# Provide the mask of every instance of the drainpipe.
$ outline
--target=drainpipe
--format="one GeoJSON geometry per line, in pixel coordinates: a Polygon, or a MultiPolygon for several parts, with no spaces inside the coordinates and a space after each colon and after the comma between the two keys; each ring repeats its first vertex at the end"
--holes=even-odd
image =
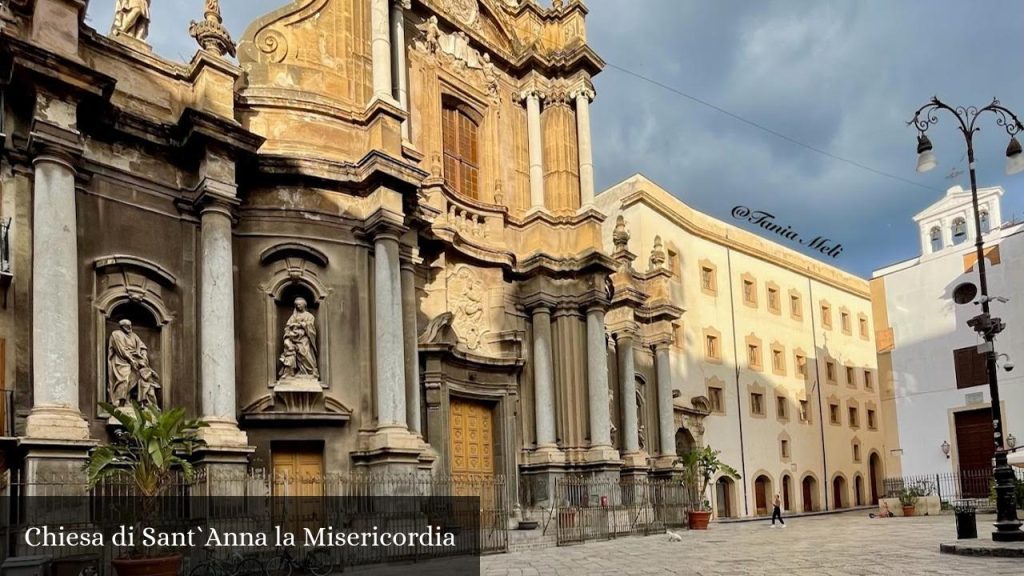
{"type": "Polygon", "coordinates": [[[816,381],[815,386],[818,392],[819,416],[819,425],[821,433],[821,439],[823,462],[823,487],[825,511],[829,511],[829,492],[830,484],[827,472],[827,455],[825,439],[824,416],[822,400],[821,373],[818,351],[816,327],[814,317],[814,302],[811,279],[808,276],[808,295],[810,302],[810,316],[812,327],[812,336],[815,353],[815,369],[816,381]]]}
{"type": "Polygon", "coordinates": [[[747,478],[745,464],[745,445],[743,433],[743,422],[742,397],[740,389],[740,371],[738,357],[738,352],[735,310],[735,302],[733,294],[733,280],[731,262],[731,249],[727,249],[727,261],[730,297],[730,310],[732,321],[732,330],[734,345],[734,366],[735,380],[737,395],[737,409],[740,439],[741,463],[741,473],[744,499],[744,517],[749,515],[748,493],[747,478]]]}

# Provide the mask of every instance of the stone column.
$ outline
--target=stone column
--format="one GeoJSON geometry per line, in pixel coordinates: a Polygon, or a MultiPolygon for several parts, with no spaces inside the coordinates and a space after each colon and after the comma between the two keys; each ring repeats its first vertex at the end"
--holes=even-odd
{"type": "Polygon", "coordinates": [[[595,191],[590,118],[589,104],[595,95],[592,89],[584,88],[576,91],[575,95],[578,144],[579,170],[581,197],[581,207],[589,207],[593,206],[595,191]]]}
{"type": "Polygon", "coordinates": [[[410,259],[401,261],[401,272],[402,310],[403,319],[404,339],[405,377],[406,421],[410,432],[414,434],[421,434],[420,376],[419,371],[417,314],[415,275],[414,262],[410,259]]]}
{"type": "Polygon", "coordinates": [[[236,390],[232,223],[232,198],[209,197],[201,207],[200,333],[200,375],[202,416],[211,426],[202,430],[202,435],[211,448],[247,446],[246,434],[239,430],[236,418],[236,390]]]}
{"type": "Polygon", "coordinates": [[[375,291],[374,305],[375,325],[375,371],[377,380],[378,428],[407,430],[405,343],[403,333],[403,310],[399,255],[399,239],[397,234],[391,231],[379,231],[374,239],[375,261],[374,265],[375,291]]]}
{"type": "Polygon", "coordinates": [[[553,368],[551,340],[552,336],[551,323],[551,310],[545,306],[538,306],[532,310],[533,326],[533,357],[536,440],[538,450],[556,449],[553,368]]]}
{"type": "Polygon", "coordinates": [[[621,421],[621,447],[623,454],[633,455],[639,453],[639,440],[638,431],[634,352],[632,334],[624,333],[617,338],[619,385],[619,393],[622,416],[621,421]]]}
{"type": "Polygon", "coordinates": [[[540,116],[541,112],[540,102],[541,96],[539,91],[534,90],[523,93],[523,97],[527,102],[528,122],[528,136],[530,171],[531,209],[543,209],[545,204],[545,191],[543,167],[543,146],[541,122],[540,116]]]}
{"type": "Polygon", "coordinates": [[[408,92],[408,76],[406,56],[405,27],[404,11],[411,8],[411,0],[391,0],[391,44],[394,81],[394,92],[402,109],[407,114],[406,118],[402,123],[402,136],[403,142],[411,142],[410,111],[408,92]]]}
{"type": "Polygon", "coordinates": [[[370,0],[371,18],[371,50],[372,60],[373,98],[393,102],[392,89],[392,75],[391,42],[390,38],[391,30],[390,19],[389,0],[370,0]]]}
{"type": "Polygon", "coordinates": [[[611,452],[610,417],[608,387],[607,344],[605,330],[605,313],[602,307],[595,305],[587,309],[587,365],[591,447],[595,449],[604,448],[606,453],[611,452]]]}
{"type": "Polygon", "coordinates": [[[660,448],[659,457],[674,456],[675,452],[674,416],[673,409],[671,364],[670,357],[670,343],[664,342],[655,345],[657,390],[658,394],[658,417],[660,448]]]}
{"type": "Polygon", "coordinates": [[[79,300],[75,172],[71,157],[55,149],[48,148],[34,158],[32,286],[32,333],[33,405],[26,424],[26,437],[34,439],[85,440],[89,438],[88,426],[79,409],[79,300]]]}

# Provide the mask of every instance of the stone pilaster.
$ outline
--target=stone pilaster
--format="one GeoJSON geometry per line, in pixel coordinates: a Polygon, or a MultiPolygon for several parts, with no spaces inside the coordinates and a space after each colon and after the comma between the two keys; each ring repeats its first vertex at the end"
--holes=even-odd
{"type": "Polygon", "coordinates": [[[401,262],[401,283],[404,338],[406,420],[408,428],[411,433],[422,436],[420,392],[420,380],[418,346],[417,312],[414,256],[409,257],[401,262]]]}
{"type": "Polygon", "coordinates": [[[543,164],[543,146],[541,120],[541,101],[542,95],[539,90],[528,90],[520,96],[526,102],[527,110],[529,157],[530,169],[529,173],[531,205],[531,210],[543,209],[545,205],[545,190],[543,164]]]}
{"type": "Polygon", "coordinates": [[[215,192],[206,190],[200,200],[201,236],[200,306],[200,377],[202,418],[210,425],[200,433],[210,449],[248,449],[247,437],[237,426],[234,301],[232,229],[232,208],[237,202],[231,189],[215,192]]]}
{"type": "Polygon", "coordinates": [[[588,87],[583,87],[574,91],[576,107],[580,189],[581,193],[581,208],[593,207],[595,192],[591,129],[589,104],[595,96],[593,89],[588,87]]]}
{"type": "Polygon", "coordinates": [[[75,170],[72,156],[59,148],[46,146],[34,159],[33,218],[32,337],[33,405],[26,424],[26,437],[35,440],[82,441],[89,439],[89,429],[79,409],[79,299],[75,170]]]}
{"type": "Polygon", "coordinates": [[[370,0],[371,24],[371,42],[373,97],[393,104],[392,86],[391,30],[389,0],[370,0]]]}
{"type": "Polygon", "coordinates": [[[587,364],[591,449],[587,459],[595,461],[617,460],[618,455],[611,445],[609,400],[608,389],[607,346],[604,308],[599,305],[593,305],[587,311],[587,364]]]}
{"type": "Polygon", "coordinates": [[[396,97],[401,108],[406,114],[401,127],[403,143],[408,145],[411,141],[410,110],[408,91],[408,77],[405,32],[405,11],[411,8],[411,0],[391,0],[391,44],[393,69],[393,92],[396,97]]]}
{"type": "Polygon", "coordinates": [[[656,464],[657,468],[670,468],[674,466],[675,452],[674,418],[672,392],[672,378],[670,354],[670,343],[666,341],[660,341],[655,344],[655,360],[657,387],[657,405],[659,436],[659,453],[656,464]]]}

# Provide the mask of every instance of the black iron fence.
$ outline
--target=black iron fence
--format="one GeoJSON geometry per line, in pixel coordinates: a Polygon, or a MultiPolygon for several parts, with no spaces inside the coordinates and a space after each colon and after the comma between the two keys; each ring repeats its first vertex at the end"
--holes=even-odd
{"type": "Polygon", "coordinates": [[[555,513],[558,545],[568,545],[632,535],[646,535],[664,533],[667,529],[686,526],[690,502],[686,487],[679,480],[663,479],[637,479],[578,477],[565,477],[555,481],[555,513]]]}
{"type": "MultiPolygon", "coordinates": [[[[915,488],[926,496],[937,496],[946,505],[954,500],[970,499],[975,500],[989,500],[993,495],[993,480],[992,469],[970,469],[952,472],[885,478],[886,497],[897,499],[904,490],[915,488]]],[[[1018,485],[1024,484],[1024,469],[1014,469],[1018,485]]]]}
{"type": "MultiPolygon", "coordinates": [[[[178,476],[153,511],[127,477],[110,479],[91,489],[79,477],[45,476],[26,479],[19,470],[5,472],[0,479],[0,501],[7,503],[0,516],[2,535],[0,558],[31,555],[67,556],[69,548],[26,548],[26,531],[47,524],[39,515],[52,512],[67,531],[131,524],[145,517],[148,526],[187,524],[216,529],[224,534],[272,534],[277,529],[297,534],[313,533],[328,538],[335,532],[381,532],[411,534],[432,526],[463,533],[456,548],[444,550],[445,557],[460,553],[495,553],[507,551],[509,518],[506,483],[503,477],[483,476],[438,477],[418,474],[337,474],[292,476],[259,470],[237,475],[200,473],[191,483],[178,476]],[[86,508],[73,517],[83,520],[78,525],[66,521],[68,510],[44,510],[69,504],[86,508]]],[[[356,548],[318,549],[317,554],[328,554],[337,567],[400,561],[420,561],[436,557],[437,552],[428,546],[364,546],[356,548]]],[[[187,558],[183,574],[189,574],[195,562],[219,555],[222,560],[254,558],[267,564],[281,551],[256,542],[241,542],[225,553],[212,550],[187,558]]],[[[101,547],[75,549],[75,554],[94,554],[104,575],[112,559],[127,555],[131,548],[107,544],[101,547]]]]}

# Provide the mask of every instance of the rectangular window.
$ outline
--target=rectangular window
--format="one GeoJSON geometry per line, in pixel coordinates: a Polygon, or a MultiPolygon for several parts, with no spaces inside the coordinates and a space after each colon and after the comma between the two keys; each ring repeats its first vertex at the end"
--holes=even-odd
{"type": "Polygon", "coordinates": [[[749,368],[754,369],[761,369],[761,357],[758,345],[752,345],[748,345],[748,360],[749,368]]]}
{"type": "Polygon", "coordinates": [[[443,109],[442,120],[442,129],[444,160],[444,177],[447,184],[458,193],[474,199],[478,198],[480,162],[478,140],[478,125],[467,113],[457,106],[451,107],[447,106],[443,109]]]}
{"type": "Polygon", "coordinates": [[[985,355],[978,353],[976,345],[958,349],[953,351],[956,382],[958,389],[968,388],[976,386],[987,385],[988,381],[986,359],[985,355]]]}
{"type": "Polygon", "coordinates": [[[719,352],[718,339],[716,336],[708,335],[706,337],[706,355],[708,359],[720,359],[719,352]]]}
{"type": "Polygon", "coordinates": [[[869,409],[867,411],[867,425],[869,429],[873,430],[877,429],[876,414],[875,410],[869,409]]]}
{"type": "Polygon", "coordinates": [[[800,297],[797,295],[791,295],[790,298],[791,312],[791,316],[795,319],[802,319],[802,305],[800,297]]]}
{"type": "Polygon", "coordinates": [[[768,301],[768,306],[770,311],[776,312],[776,313],[780,311],[779,292],[777,288],[768,287],[767,291],[768,301]]]}
{"type": "Polygon", "coordinates": [[[845,367],[846,377],[846,381],[849,386],[854,387],[856,386],[855,369],[852,367],[845,367]]]}
{"type": "Polygon", "coordinates": [[[747,280],[743,280],[743,293],[744,301],[748,304],[752,304],[756,305],[756,300],[755,287],[754,282],[747,280]]]}
{"type": "Polygon", "coordinates": [[[764,398],[763,394],[759,393],[751,393],[751,411],[753,415],[762,416],[764,415],[764,398]]]}
{"type": "Polygon", "coordinates": [[[685,341],[685,333],[682,325],[673,325],[673,345],[678,349],[683,349],[685,341]]]}
{"type": "Polygon", "coordinates": [[[777,372],[785,372],[785,367],[784,352],[780,349],[772,349],[773,363],[773,369],[777,372]]]}
{"type": "Polygon", "coordinates": [[[800,354],[795,354],[795,360],[797,373],[801,378],[806,379],[807,377],[807,362],[806,357],[800,354]]]}
{"type": "Polygon", "coordinates": [[[715,270],[709,267],[701,267],[701,285],[703,290],[710,293],[715,293],[717,288],[716,287],[715,270]]]}
{"type": "Polygon", "coordinates": [[[865,389],[869,390],[873,390],[874,386],[873,377],[872,373],[868,370],[864,370],[864,385],[865,389]]]}
{"type": "Polygon", "coordinates": [[[831,383],[836,383],[836,369],[834,361],[826,361],[826,376],[827,380],[831,383]]]}
{"type": "Polygon", "coordinates": [[[821,304],[821,311],[822,325],[827,329],[832,329],[832,323],[831,310],[830,306],[826,304],[821,304]]]}
{"type": "Polygon", "coordinates": [[[723,390],[718,387],[708,387],[708,395],[711,411],[714,413],[724,413],[723,390]]]}
{"type": "Polygon", "coordinates": [[[780,419],[788,419],[788,405],[787,400],[785,396],[776,396],[777,404],[777,417],[780,419]]]}
{"type": "Polygon", "coordinates": [[[840,417],[839,408],[838,404],[833,403],[829,405],[830,411],[830,420],[831,424],[840,424],[840,417]]]}
{"type": "Polygon", "coordinates": [[[860,336],[863,338],[868,338],[869,335],[868,330],[868,322],[866,318],[859,318],[860,332],[860,336]]]}
{"type": "Polygon", "coordinates": [[[854,444],[853,447],[853,458],[855,462],[860,462],[861,460],[860,449],[860,445],[858,444],[854,444]]]}
{"type": "Polygon", "coordinates": [[[781,454],[782,458],[790,458],[789,441],[784,439],[781,442],[781,454]]]}
{"type": "Polygon", "coordinates": [[[800,408],[800,420],[803,422],[809,422],[809,406],[807,400],[800,400],[799,404],[800,408]]]}
{"type": "Polygon", "coordinates": [[[851,428],[859,428],[859,420],[858,409],[855,407],[848,407],[849,424],[851,428]]]}
{"type": "Polygon", "coordinates": [[[849,313],[841,312],[841,328],[844,333],[849,334],[851,333],[850,317],[849,313]]]}

